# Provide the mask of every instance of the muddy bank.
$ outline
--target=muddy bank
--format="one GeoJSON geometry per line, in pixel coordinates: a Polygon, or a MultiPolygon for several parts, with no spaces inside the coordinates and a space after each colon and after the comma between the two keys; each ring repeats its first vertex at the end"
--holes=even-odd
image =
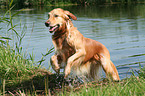
{"type": "MultiPolygon", "coordinates": [[[[57,92],[63,90],[61,89],[67,87],[68,89],[72,87],[72,83],[73,84],[76,84],[74,85],[73,86],[78,86],[82,84],[82,82],[77,82],[80,80],[74,80],[76,81],[72,80],[75,78],[72,78],[64,79],[64,75],[62,74],[55,74],[45,70],[37,70],[39,74],[40,75],[34,75],[30,77],[27,78],[29,78],[28,80],[24,80],[16,84],[15,85],[11,84],[6,84],[6,93],[9,94],[18,94],[16,93],[20,91],[20,90],[25,92],[25,93],[29,92],[29,94],[33,94],[35,92],[38,94],[45,95],[47,93],[51,94],[55,94],[56,90],[57,92]]],[[[12,81],[8,81],[9,83],[12,81]]]]}

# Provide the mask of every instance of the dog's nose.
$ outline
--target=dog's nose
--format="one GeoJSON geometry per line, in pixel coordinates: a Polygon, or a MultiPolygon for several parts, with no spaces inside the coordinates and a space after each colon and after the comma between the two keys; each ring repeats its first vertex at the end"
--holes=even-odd
{"type": "Polygon", "coordinates": [[[49,22],[45,22],[45,26],[48,27],[49,27],[50,23],[49,22]]]}

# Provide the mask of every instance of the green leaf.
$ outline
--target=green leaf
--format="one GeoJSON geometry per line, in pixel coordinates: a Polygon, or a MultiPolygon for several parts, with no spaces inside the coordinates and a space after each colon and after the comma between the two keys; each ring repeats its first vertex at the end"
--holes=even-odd
{"type": "Polygon", "coordinates": [[[25,9],[22,9],[20,10],[11,16],[13,17],[17,15],[25,9]]]}
{"type": "Polygon", "coordinates": [[[0,39],[5,39],[10,40],[12,39],[8,37],[4,37],[0,36],[0,39]]]}
{"type": "Polygon", "coordinates": [[[13,0],[11,0],[10,5],[9,3],[9,7],[11,7],[13,2],[13,0]]]}
{"type": "Polygon", "coordinates": [[[50,49],[46,54],[42,54],[42,56],[46,56],[53,52],[54,51],[54,47],[50,49]]]}
{"type": "Polygon", "coordinates": [[[1,40],[0,41],[1,43],[5,44],[5,41],[1,40]]]}
{"type": "Polygon", "coordinates": [[[8,31],[13,30],[17,36],[17,37],[21,37],[20,36],[16,30],[12,28],[9,28],[8,31]]]}

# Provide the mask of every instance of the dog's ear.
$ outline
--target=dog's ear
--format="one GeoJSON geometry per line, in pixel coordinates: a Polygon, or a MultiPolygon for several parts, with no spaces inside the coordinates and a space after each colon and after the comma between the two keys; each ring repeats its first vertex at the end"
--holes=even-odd
{"type": "Polygon", "coordinates": [[[73,20],[77,20],[77,17],[68,11],[64,11],[67,16],[66,15],[66,19],[68,19],[72,18],[73,20]]]}

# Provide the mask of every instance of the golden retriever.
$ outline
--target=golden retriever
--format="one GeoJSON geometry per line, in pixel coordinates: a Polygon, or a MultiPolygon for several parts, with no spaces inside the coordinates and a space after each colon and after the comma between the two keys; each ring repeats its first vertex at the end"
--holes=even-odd
{"type": "Polygon", "coordinates": [[[109,52],[105,46],[99,42],[88,38],[85,38],[77,29],[73,24],[71,20],[71,19],[76,20],[78,18],[68,11],[64,10],[60,8],[56,8],[58,9],[53,9],[52,11],[48,13],[49,17],[49,18],[45,23],[46,26],[50,28],[48,32],[52,33],[52,41],[55,48],[55,53],[51,58],[50,60],[52,67],[55,71],[55,72],[59,73],[60,69],[63,68],[64,68],[65,78],[69,75],[72,70],[72,73],[77,75],[80,76],[85,76],[89,79],[97,80],[98,78],[99,69],[102,67],[105,72],[107,77],[109,77],[108,76],[112,78],[112,80],[118,81],[120,80],[117,69],[116,68],[110,59],[110,55],[109,52]]]}

